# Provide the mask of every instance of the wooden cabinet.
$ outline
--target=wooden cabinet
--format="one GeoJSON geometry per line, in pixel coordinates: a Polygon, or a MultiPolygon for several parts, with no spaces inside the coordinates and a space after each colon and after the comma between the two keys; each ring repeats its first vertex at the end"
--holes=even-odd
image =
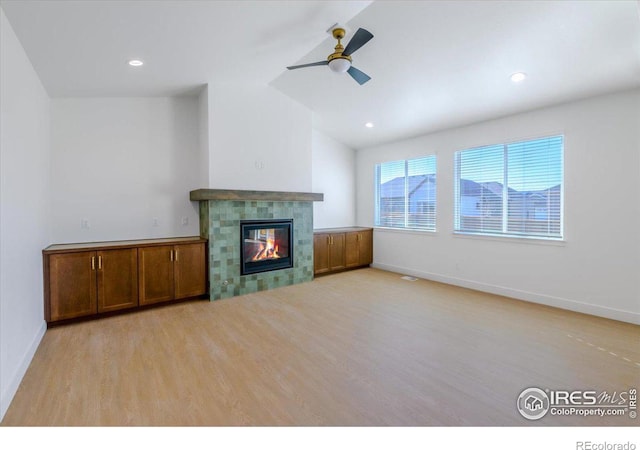
{"type": "Polygon", "coordinates": [[[117,250],[89,251],[53,254],[48,257],[49,271],[49,321],[55,321],[69,319],[138,306],[137,265],[137,249],[122,249],[117,250]]]}
{"type": "Polygon", "coordinates": [[[133,248],[96,251],[96,268],[98,297],[97,306],[97,313],[114,311],[138,306],[138,274],[137,270],[138,248],[133,248]]]}
{"type": "Polygon", "coordinates": [[[345,233],[320,233],[314,235],[314,274],[319,274],[341,270],[345,268],[345,233]]]}
{"type": "Polygon", "coordinates": [[[140,305],[152,304],[177,299],[187,298],[201,295],[206,292],[205,253],[204,245],[198,244],[178,244],[170,246],[163,246],[142,248],[139,252],[140,305]]]}
{"type": "Polygon", "coordinates": [[[97,313],[97,290],[95,268],[95,252],[78,252],[80,253],[56,254],[50,256],[44,261],[48,262],[49,284],[44,287],[49,289],[49,301],[45,303],[45,313],[47,321],[55,321],[79,317],[97,313]]]}
{"type": "Polygon", "coordinates": [[[314,231],[314,275],[320,275],[355,268],[367,266],[372,263],[373,233],[372,229],[355,227],[349,228],[318,230],[314,231]]]}
{"type": "Polygon", "coordinates": [[[314,233],[314,274],[321,274],[329,271],[329,240],[328,234],[320,234],[314,233]]]}
{"type": "Polygon", "coordinates": [[[372,260],[373,240],[373,233],[371,229],[359,231],[347,232],[345,236],[345,240],[346,268],[352,268],[364,266],[371,264],[372,260]]]}
{"type": "Polygon", "coordinates": [[[132,241],[52,245],[43,251],[44,272],[45,318],[48,323],[93,316],[160,302],[206,295],[206,240],[198,238],[175,238],[132,241]]]}
{"type": "Polygon", "coordinates": [[[139,272],[140,304],[145,305],[168,301],[174,298],[173,252],[173,246],[159,246],[140,249],[139,256],[139,272]]]}
{"type": "Polygon", "coordinates": [[[174,253],[174,290],[176,299],[188,298],[206,294],[206,252],[205,245],[201,244],[182,244],[175,246],[174,253]]]}

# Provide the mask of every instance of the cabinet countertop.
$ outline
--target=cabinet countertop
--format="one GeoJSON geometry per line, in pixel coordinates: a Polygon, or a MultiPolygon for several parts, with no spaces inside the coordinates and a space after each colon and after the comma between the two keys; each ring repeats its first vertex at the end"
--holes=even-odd
{"type": "Polygon", "coordinates": [[[350,227],[331,228],[319,229],[313,229],[314,233],[333,233],[348,232],[352,232],[372,230],[374,228],[368,227],[363,227],[354,226],[350,227]]]}
{"type": "Polygon", "coordinates": [[[167,244],[178,244],[191,243],[206,242],[206,240],[197,236],[189,237],[160,238],[150,239],[127,240],[115,241],[93,242],[82,243],[54,244],[47,247],[42,252],[47,253],[65,251],[100,249],[105,249],[112,248],[149,246],[167,244]]]}

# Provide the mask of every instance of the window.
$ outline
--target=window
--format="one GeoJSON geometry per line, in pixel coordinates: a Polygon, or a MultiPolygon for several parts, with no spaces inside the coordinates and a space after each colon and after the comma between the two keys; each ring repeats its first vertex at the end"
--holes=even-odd
{"type": "Polygon", "coordinates": [[[455,152],[455,232],[518,237],[563,238],[562,198],[563,172],[563,136],[556,136],[534,140],[481,147],[455,152]]]}
{"type": "Polygon", "coordinates": [[[418,229],[435,231],[436,203],[436,156],[428,156],[416,159],[387,162],[376,165],[376,200],[375,225],[381,227],[418,229]]]}

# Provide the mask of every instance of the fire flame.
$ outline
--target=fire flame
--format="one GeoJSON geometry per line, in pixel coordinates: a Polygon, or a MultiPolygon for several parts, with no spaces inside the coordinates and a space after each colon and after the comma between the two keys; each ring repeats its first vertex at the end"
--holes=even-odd
{"type": "Polygon", "coordinates": [[[280,246],[276,245],[273,239],[267,239],[266,244],[261,244],[260,250],[253,257],[250,261],[259,261],[269,259],[277,259],[281,257],[278,253],[279,247],[280,246]]]}

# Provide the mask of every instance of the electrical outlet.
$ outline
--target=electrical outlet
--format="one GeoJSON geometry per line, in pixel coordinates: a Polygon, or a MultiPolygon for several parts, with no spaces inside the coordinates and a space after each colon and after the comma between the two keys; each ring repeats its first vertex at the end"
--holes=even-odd
{"type": "Polygon", "coordinates": [[[187,226],[189,223],[189,218],[187,216],[183,216],[181,220],[181,224],[184,226],[187,226]]]}
{"type": "Polygon", "coordinates": [[[159,219],[156,217],[154,217],[152,223],[153,221],[153,227],[158,227],[159,225],[159,219]]]}
{"type": "Polygon", "coordinates": [[[82,219],[81,220],[81,228],[84,229],[89,229],[90,227],[90,223],[89,219],[84,218],[82,219]]]}

